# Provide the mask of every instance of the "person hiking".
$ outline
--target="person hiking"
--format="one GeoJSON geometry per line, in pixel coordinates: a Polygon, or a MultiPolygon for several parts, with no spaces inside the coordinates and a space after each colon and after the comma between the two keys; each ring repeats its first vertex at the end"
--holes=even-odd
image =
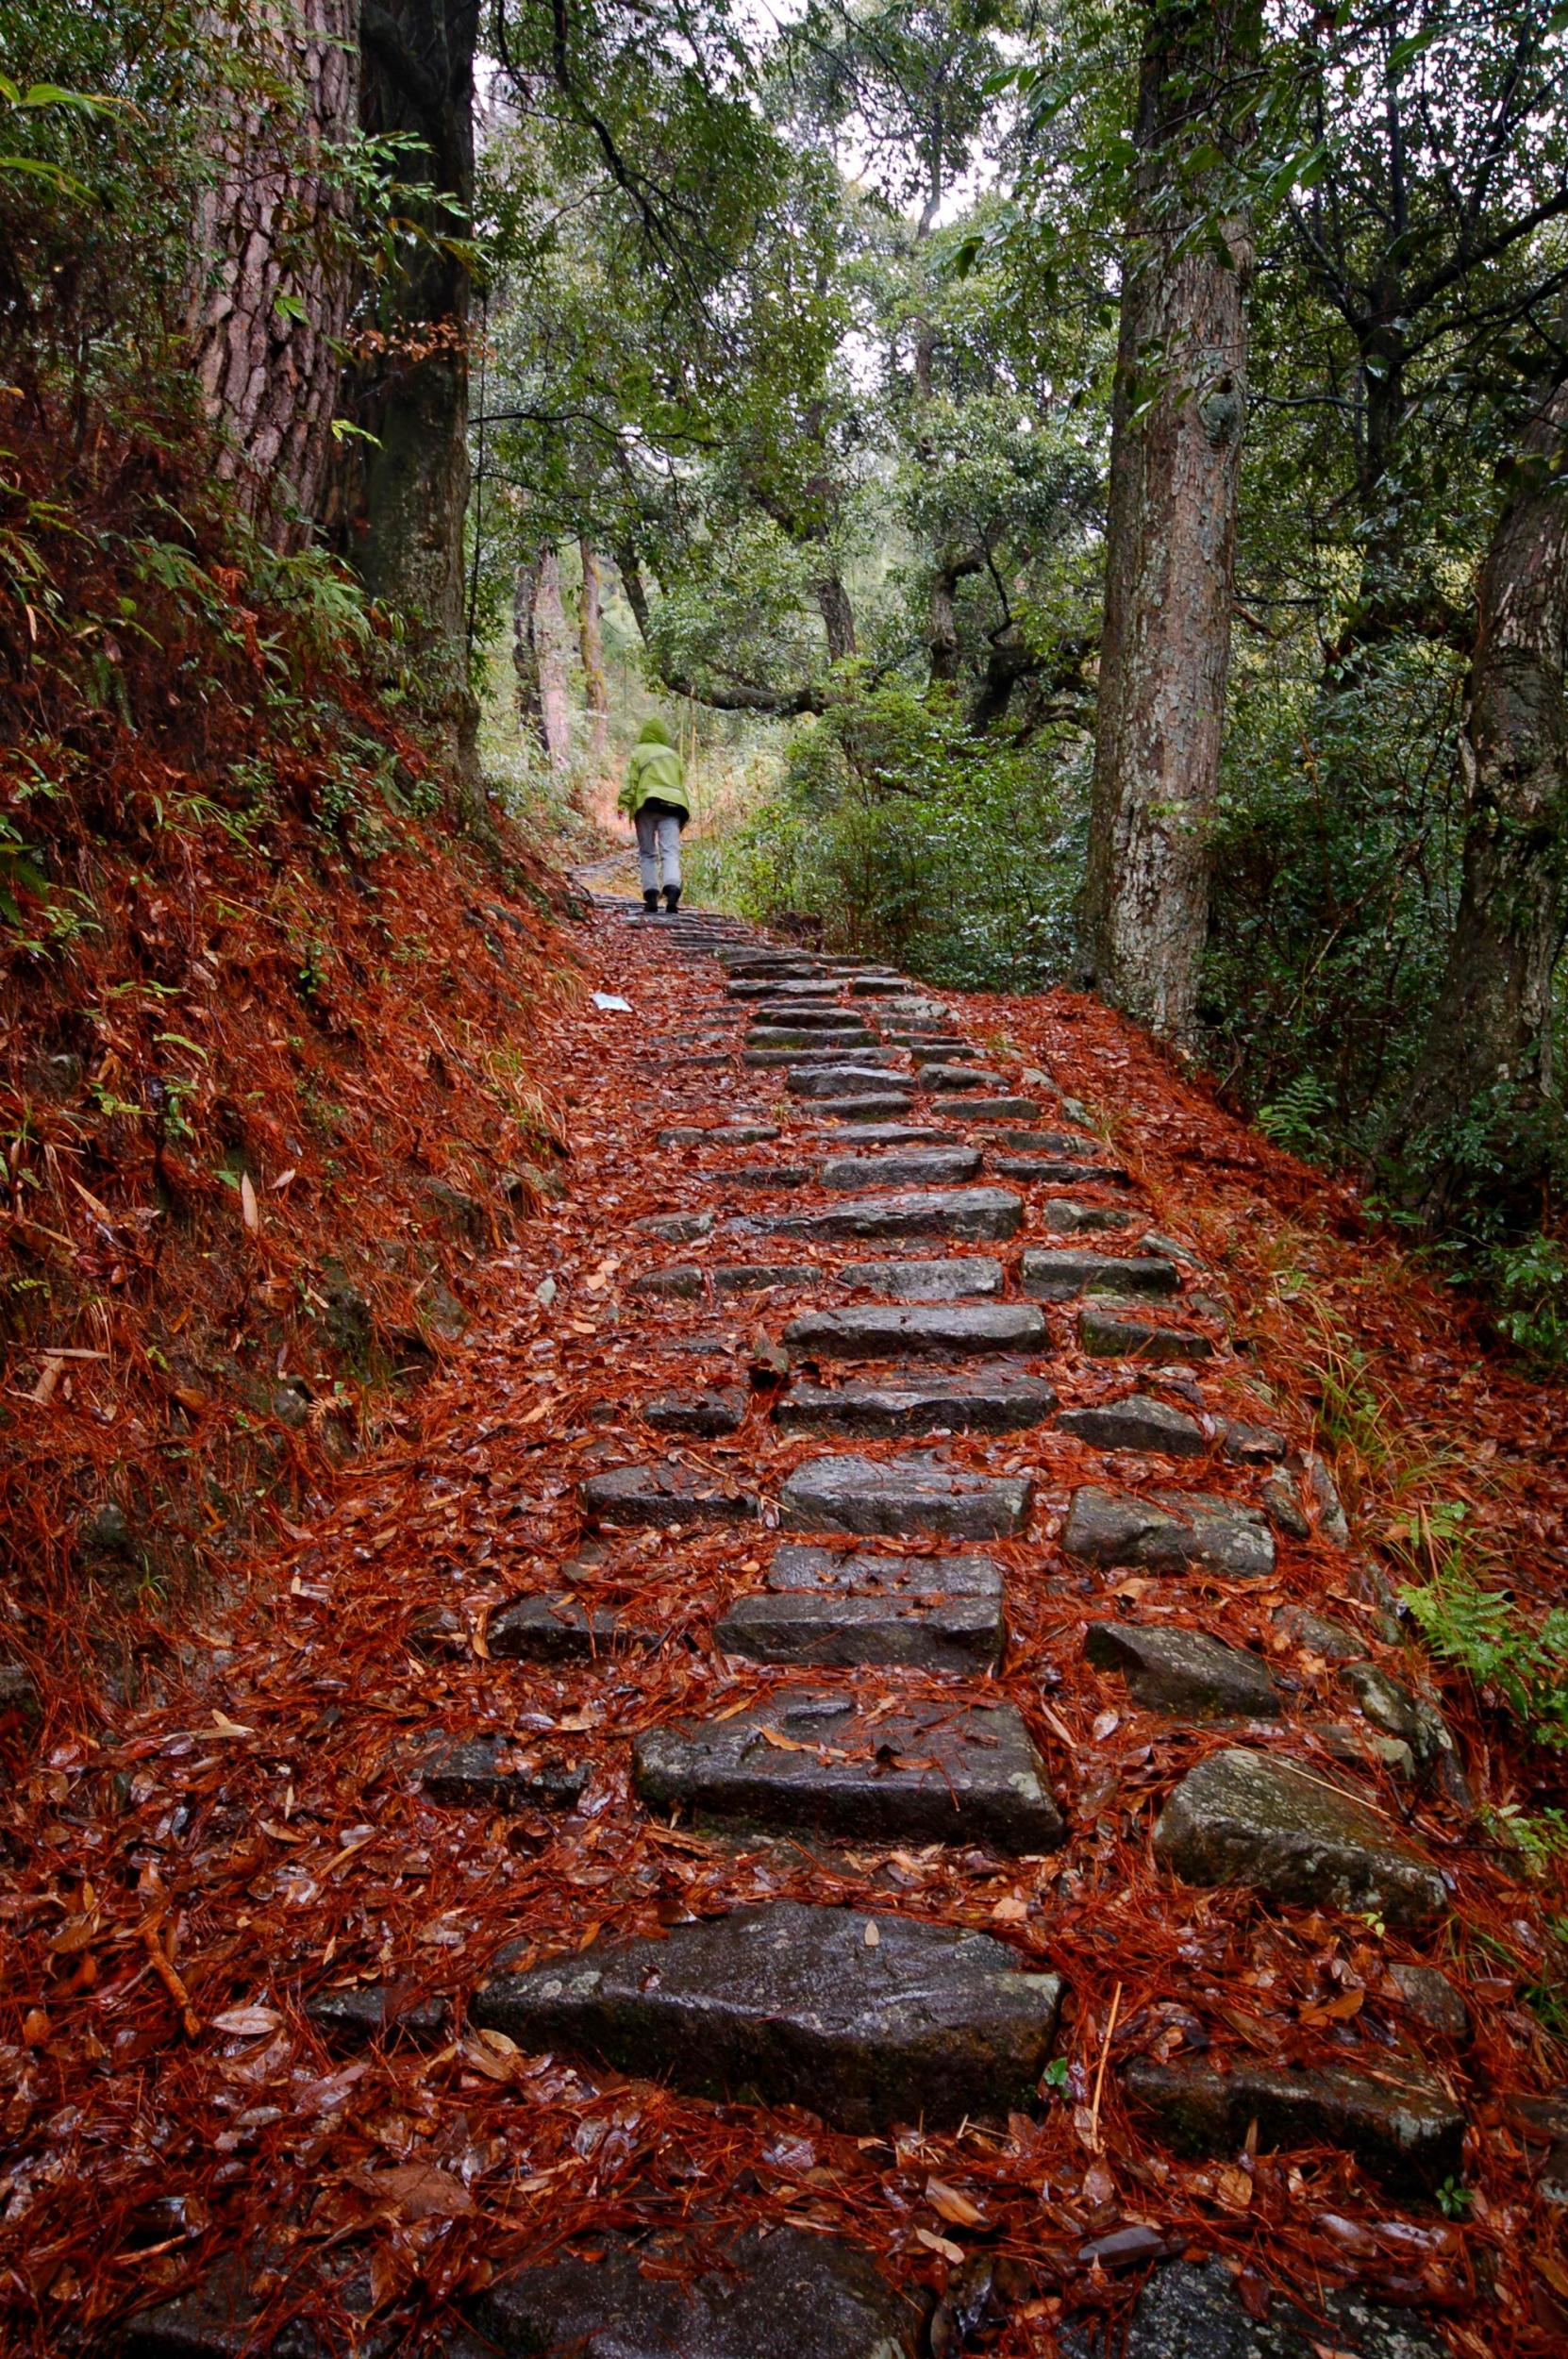
{"type": "Polygon", "coordinates": [[[658,914],[660,883],[669,914],[677,911],[681,893],[679,835],[691,813],[683,763],[666,725],[656,716],[645,722],[631,754],[626,779],[618,798],[618,808],[632,818],[636,831],[644,914],[658,914]]]}

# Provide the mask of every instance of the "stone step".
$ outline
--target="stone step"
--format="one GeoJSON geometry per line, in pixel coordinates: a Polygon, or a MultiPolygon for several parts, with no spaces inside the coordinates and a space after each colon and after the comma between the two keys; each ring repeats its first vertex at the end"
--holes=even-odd
{"type": "Polygon", "coordinates": [[[1002,1263],[992,1257],[975,1255],[943,1259],[878,1260],[844,1264],[835,1273],[839,1284],[903,1301],[948,1302],[977,1296],[994,1296],[1000,1293],[1005,1274],[1002,1263]]]}
{"type": "Polygon", "coordinates": [[[666,1243],[690,1243],[709,1235],[713,1230],[716,1216],[711,1211],[667,1213],[642,1218],[631,1224],[635,1232],[666,1243]]]}
{"type": "Polygon", "coordinates": [[[848,1124],[819,1134],[837,1147],[854,1150],[890,1146],[942,1145],[956,1143],[952,1131],[934,1124],[878,1122],[848,1124]]]}
{"type": "Polygon", "coordinates": [[[992,1157],[993,1167],[1006,1176],[1031,1182],[1073,1186],[1101,1184],[1130,1185],[1130,1175],[1124,1167],[1107,1163],[1088,1163],[1063,1157],[1000,1155],[992,1157]]]}
{"type": "Polygon", "coordinates": [[[819,1212],[776,1215],[767,1224],[776,1233],[834,1241],[859,1238],[1004,1240],[1015,1234],[1023,1220],[1023,1201],[1012,1192],[984,1187],[961,1189],[894,1192],[852,1198],[819,1212]]]}
{"type": "Polygon", "coordinates": [[[909,1149],[874,1156],[843,1155],[827,1158],[818,1168],[817,1184],[831,1191],[851,1191],[885,1187],[931,1186],[959,1183],[976,1177],[982,1160],[978,1150],[959,1144],[926,1149],[909,1149]]]}
{"type": "Polygon", "coordinates": [[[1038,1207],[1041,1225],[1054,1233],[1069,1234],[1080,1232],[1126,1230],[1137,1226],[1140,1215],[1123,1207],[1062,1197],[1050,1197],[1038,1207]]]}
{"type": "Polygon", "coordinates": [[[812,1264],[761,1263],[716,1264],[707,1273],[715,1293],[721,1297],[748,1295],[777,1288],[798,1289],[818,1283],[824,1273],[812,1264]]]}
{"type": "Polygon", "coordinates": [[[785,1542],[777,1546],[767,1575],[769,1589],[786,1593],[825,1591],[838,1596],[864,1595],[904,1599],[941,1596],[1001,1598],[1004,1576],[993,1559],[984,1553],[909,1554],[785,1542]]]}
{"type": "Polygon", "coordinates": [[[479,2028],[502,2032],[526,2049],[573,2049],[641,2077],[666,2079],[683,2093],[723,2100],[800,2105],[842,2130],[876,2134],[906,2122],[944,2128],[968,2116],[995,2119],[1031,2104],[1054,2038],[1061,1993],[1059,1977],[1026,1969],[1018,1953],[991,1936],[910,1919],[783,1900],[671,1929],[665,1938],[595,1947],[524,1972],[495,1975],[478,1992],[469,2016],[479,2028]]]}
{"type": "Polygon", "coordinates": [[[589,1777],[587,1767],[563,1762],[540,1744],[538,1737],[492,1734],[452,1747],[425,1767],[420,1781],[428,1799],[442,1806],[483,1807],[508,1814],[548,1808],[573,1809],[580,1799],[589,1777]]]}
{"type": "Polygon", "coordinates": [[[808,1001],[795,1003],[785,1000],[771,1002],[764,1013],[759,1013],[753,1024],[785,1027],[811,1032],[840,1033],[866,1030],[868,1022],[865,1012],[850,1009],[838,1002],[808,1001]]]}
{"type": "Polygon", "coordinates": [[[966,1676],[986,1676],[999,1667],[1005,1648],[1006,1631],[1000,1594],[950,1596],[938,1590],[913,1595],[773,1589],[738,1598],[714,1627],[714,1644],[723,1652],[777,1665],[828,1667],[878,1665],[966,1676]]]}
{"type": "Polygon", "coordinates": [[[846,1050],[860,1054],[877,1051],[877,1057],[898,1058],[900,1052],[893,1048],[879,1049],[876,1035],[859,1028],[837,1031],[758,1028],[748,1032],[744,1045],[744,1062],[756,1062],[765,1056],[779,1061],[801,1061],[837,1057],[842,1061],[846,1050]]]}
{"type": "Polygon", "coordinates": [[[633,1783],[641,1799],[653,1809],[708,1822],[871,1841],[982,1845],[1007,1854],[1044,1852],[1060,1845],[1067,1833],[1039,1755],[1018,1713],[1009,1704],[956,1710],[946,1699],[893,1714],[859,1708],[855,1696],[788,1687],[747,1712],[720,1720],[684,1722],[643,1732],[633,1747],[633,1783]]]}
{"type": "Polygon", "coordinates": [[[433,2045],[443,2035],[451,2020],[448,2001],[440,1998],[418,1999],[396,1984],[352,1985],[321,1991],[308,2001],[303,2010],[309,2021],[337,2048],[363,2047],[377,2041],[404,2041],[416,2046],[433,2045]]]}
{"type": "Polygon", "coordinates": [[[656,1633],[627,1622],[620,1614],[604,1608],[587,1608],[568,1596],[553,1597],[537,1594],[515,1598],[489,1617],[485,1633],[488,1655],[494,1658],[549,1663],[594,1660],[628,1647],[647,1648],[656,1633]]]}
{"type": "Polygon", "coordinates": [[[894,974],[878,972],[861,972],[849,979],[849,989],[852,996],[901,997],[908,994],[909,979],[894,974]]]}
{"type": "Polygon", "coordinates": [[[852,1057],[857,1070],[909,1071],[909,1060],[901,1049],[874,1045],[869,1038],[826,1046],[777,1048],[747,1045],[741,1057],[745,1067],[767,1070],[779,1069],[792,1073],[842,1068],[846,1054],[852,1057]]]}
{"type": "Polygon", "coordinates": [[[817,1359],[895,1359],[914,1354],[954,1357],[1042,1351],[1049,1347],[1049,1330],[1043,1314],[1032,1305],[1002,1302],[964,1302],[926,1305],[876,1303],[804,1312],[785,1328],[782,1341],[795,1357],[817,1359]]]}
{"type": "Polygon", "coordinates": [[[639,1273],[626,1282],[626,1293],[634,1297],[689,1300],[700,1298],[705,1293],[704,1273],[697,1264],[674,1264],[639,1273]]]}
{"type": "Polygon", "coordinates": [[[884,1463],[855,1456],[826,1456],[808,1462],[787,1479],[780,1497],[780,1529],[796,1532],[830,1532],[896,1537],[923,1533],[963,1541],[1010,1535],[1026,1529],[1033,1499],[1032,1482],[1025,1477],[987,1477],[956,1468],[940,1460],[912,1454],[884,1463]]]}
{"type": "Polygon", "coordinates": [[[813,1169],[806,1164],[776,1163],[717,1168],[704,1175],[707,1181],[714,1187],[751,1189],[792,1189],[812,1184],[813,1169]]]}
{"type": "Polygon", "coordinates": [[[693,1469],[629,1465],[591,1476],[578,1488],[584,1513],[592,1522],[605,1525],[652,1527],[731,1524],[757,1519],[761,1502],[753,1491],[726,1486],[722,1478],[693,1469]]]}
{"type": "Polygon", "coordinates": [[[972,1430],[999,1432],[1023,1430],[1047,1422],[1057,1406],[1057,1395],[1043,1380],[1007,1369],[977,1369],[960,1376],[930,1375],[918,1370],[892,1371],[876,1380],[827,1387],[796,1381],[772,1413],[775,1422],[785,1431],[835,1433],[862,1438],[889,1438],[972,1430]]]}
{"type": "Polygon", "coordinates": [[[1137,1496],[1087,1485],[1074,1492],[1059,1543],[1065,1555],[1095,1565],[1183,1569],[1193,1564],[1238,1578],[1268,1578],[1275,1569],[1275,1544],[1262,1513],[1242,1502],[1210,1494],[1159,1491],[1137,1496]]]}
{"type": "Polygon", "coordinates": [[[913,2299],[892,2288],[864,2251],[839,2237],[772,2223],[742,2230],[696,2219],[678,2234],[631,2238],[595,2231],[591,2258],[567,2254],[502,2277],[479,2298],[474,2321],[502,2359],[528,2359],[532,2353],[581,2354],[583,2359],[907,2359],[916,2347],[922,2313],[913,2299]]]}
{"type": "Polygon", "coordinates": [[[1064,1412],[1059,1421],[1061,1430],[1099,1449],[1159,1453],[1176,1457],[1202,1455],[1212,1446],[1200,1420],[1153,1397],[1133,1395],[1115,1401],[1083,1406],[1064,1412]]]}
{"type": "Polygon", "coordinates": [[[744,1145],[764,1143],[777,1138],[780,1133],[776,1126],[763,1123],[735,1122],[709,1126],[678,1125],[660,1129],[657,1134],[658,1144],[662,1146],[685,1145],[744,1145]]]}
{"type": "Polygon", "coordinates": [[[1372,1913],[1393,1927],[1418,1927],[1445,1914],[1451,1905],[1443,1878],[1435,1865],[1396,1832],[1387,1817],[1311,1771],[1266,1754],[1235,1748],[1212,1755],[1185,1776],[1167,1801],[1155,1832],[1155,1857],[1170,1871],[1200,1886],[1252,1885],[1277,1900],[1360,1915],[1372,1913]]]}
{"type": "Polygon", "coordinates": [[[897,1121],[911,1113],[913,1100],[907,1091],[872,1091],[860,1096],[824,1101],[823,1112],[832,1118],[858,1125],[897,1121]]]}
{"type": "MultiPolygon", "coordinates": [[[[1231,2269],[1216,2257],[1198,2262],[1177,2257],[1160,2261],[1145,2280],[1126,2321],[1111,2322],[1101,2310],[1082,2317],[1059,2341],[1064,2359],[1323,2359],[1326,2351],[1340,2359],[1453,2359],[1453,2346],[1438,2322],[1424,2319],[1410,2307],[1376,2303],[1356,2286],[1338,2286],[1319,2269],[1311,2272],[1296,2301],[1286,2285],[1277,2289],[1265,2329],[1259,2330],[1231,2269]]],[[[1093,2243],[1079,2249],[1084,2258],[1093,2258],[1093,2243]]]]}
{"type": "Polygon", "coordinates": [[[1086,1294],[1105,1294],[1127,1297],[1159,1297],[1179,1293],[1180,1274],[1174,1263],[1159,1257],[1121,1257],[1100,1254],[1087,1249],[1030,1247],[1021,1257],[1020,1279],[1023,1291],[1035,1299],[1057,1301],[1086,1294]]]}
{"type": "Polygon", "coordinates": [[[725,996],[731,1001],[749,1002],[820,1004],[838,1001],[842,986],[836,978],[822,979],[768,977],[758,979],[740,979],[726,983],[725,996]]]}
{"type": "Polygon", "coordinates": [[[1282,2068],[1240,2056],[1225,2073],[1190,2060],[1162,2065],[1143,2056],[1127,2065],[1121,2077],[1132,2111],[1153,2123],[1164,2142],[1184,2154],[1232,2154],[1245,2147],[1264,2152],[1327,2144],[1349,2153],[1392,2188],[1412,2194],[1427,2193],[1461,2172],[1465,2117],[1441,2082],[1403,2058],[1379,2060],[1376,2077],[1346,2066],[1282,2068]]]}
{"type": "Polygon", "coordinates": [[[1084,1656],[1095,1667],[1123,1674],[1132,1699],[1148,1710],[1200,1718],[1229,1717],[1273,1719],[1282,1710],[1282,1698],[1265,1664],[1258,1657],[1200,1631],[1166,1627],[1147,1627],[1100,1623],[1089,1625],[1085,1634],[1084,1656]]]}
{"type": "Polygon", "coordinates": [[[1003,1119],[1026,1119],[1037,1115],[1041,1110],[1036,1102],[1026,1097],[1009,1096],[958,1097],[944,1109],[952,1118],[972,1121],[990,1121],[1003,1119]]]}
{"type": "Polygon", "coordinates": [[[1004,1129],[998,1132],[998,1144],[1025,1155],[1067,1157],[1091,1166],[1103,1151],[1100,1142],[1092,1135],[1033,1127],[1025,1129],[1004,1129]]]}
{"type": "Polygon", "coordinates": [[[647,1400],[641,1411],[643,1421],[658,1430],[691,1433],[710,1437],[736,1431],[745,1419],[750,1397],[744,1386],[716,1387],[674,1389],[647,1400]]]}
{"type": "MultiPolygon", "coordinates": [[[[847,1063],[842,1062],[810,1066],[792,1065],[786,1077],[785,1089],[793,1096],[810,1098],[859,1098],[887,1084],[888,1074],[874,1062],[847,1063]]],[[[898,1052],[886,1052],[895,1058],[898,1052]]]]}
{"type": "Polygon", "coordinates": [[[1008,1077],[985,1068],[965,1063],[946,1063],[931,1062],[920,1064],[916,1083],[923,1093],[1007,1093],[1008,1077]]]}
{"type": "Polygon", "coordinates": [[[1077,1327],[1080,1347],[1090,1356],[1137,1359],[1159,1364],[1176,1364],[1213,1358],[1220,1347],[1214,1339],[1196,1330],[1176,1328],[1099,1308],[1089,1308],[1080,1314],[1077,1327]]]}

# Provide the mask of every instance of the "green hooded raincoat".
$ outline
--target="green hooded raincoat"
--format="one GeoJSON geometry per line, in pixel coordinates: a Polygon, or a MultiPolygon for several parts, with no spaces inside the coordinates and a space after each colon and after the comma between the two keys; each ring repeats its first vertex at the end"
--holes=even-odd
{"type": "Polygon", "coordinates": [[[618,798],[618,808],[632,818],[652,798],[689,817],[690,808],[683,763],[665,724],[656,717],[644,723],[630,758],[626,779],[618,798]]]}

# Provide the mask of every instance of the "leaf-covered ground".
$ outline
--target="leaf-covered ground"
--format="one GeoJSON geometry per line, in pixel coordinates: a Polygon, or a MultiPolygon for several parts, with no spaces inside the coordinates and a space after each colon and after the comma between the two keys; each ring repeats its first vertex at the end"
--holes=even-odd
{"type": "MultiPolygon", "coordinates": [[[[576,935],[586,983],[631,999],[628,1015],[560,987],[515,1025],[565,1112],[570,1182],[488,1266],[482,1316],[381,1450],[345,1465],[327,1506],[196,1612],[188,1685],[158,1707],[72,1721],[57,1703],[42,1759],[18,1731],[3,1829],[5,2149],[0,2289],[15,2351],[86,2349],[128,2312],[191,2284],[221,2251],[259,2237],[280,2306],[324,2305],[318,2265],[368,2261],[375,2303],[430,2328],[501,2268],[627,2224],[790,2220],[869,2246],[897,2279],[941,2290],[976,2250],[1019,2260],[997,2353],[1050,2353],[1067,2314],[1124,2310],[1152,2252],[1219,2252],[1257,2315],[1281,2282],[1303,2293],[1345,2279],[1442,2316],[1457,2351],[1544,2355],[1568,2334],[1568,2254],[1512,2100],[1553,2090],[1565,2070],[1548,1992],[1560,1898],[1446,1801],[1368,1768],[1372,1795],[1454,1878],[1454,1908],[1435,1941],[1173,1882],[1151,1861],[1152,1820],[1176,1777],[1226,1737],[1155,1720],[1081,1659],[1084,1620],[1155,1585],[1069,1566],[1052,1544],[1074,1483],[1104,1475],[1103,1458],[1055,1430],[953,1441],[954,1463],[1031,1471],[1041,1498],[1031,1540],[1001,1543],[1011,1639],[999,1690],[1024,1714],[1073,1829],[1064,1849],[1028,1864],[961,1852],[730,1842],[655,1823],[627,1794],[628,1738],[683,1711],[737,1708],[779,1677],[712,1650],[715,1612],[759,1579],[770,1534],[584,1533],[576,1485],[601,1466],[671,1456],[776,1496],[792,1465],[826,1446],[775,1434],[760,1387],[744,1429],[723,1443],[674,1443],[641,1425],[638,1404],[670,1382],[744,1370],[758,1323],[777,1335],[779,1303],[640,1302],[626,1283],[657,1262],[742,1259],[733,1238],[666,1248],[635,1231],[640,1216],[706,1204],[739,1214],[757,1201],[705,1177],[757,1152],[659,1146],[660,1125],[748,1109],[792,1131],[810,1126],[773,1076],[680,1062],[707,1016],[734,1037],[716,967],[680,961],[660,932],[601,915],[576,935]],[[1034,2117],[889,2141],[841,2136],[809,2116],[696,2102],[466,2028],[463,2001],[503,1944],[542,1959],[781,1894],[988,1928],[1066,1976],[1065,2081],[1034,2117]],[[1397,2204],[1327,2150],[1187,2163],[1160,2150],[1124,2111],[1117,2067],[1149,2049],[1373,2065],[1413,2040],[1389,1968],[1399,1960],[1439,1962],[1470,2004],[1470,2040],[1418,2034],[1473,2123],[1456,2211],[1397,2204]],[[501,1730],[592,1765],[584,1803],[566,1819],[441,1810],[422,1795],[418,1769],[440,1740],[501,1730]],[[485,1622],[509,1598],[541,1588],[614,1606],[658,1633],[651,1649],[557,1671],[487,1657],[485,1622]],[[306,2020],[306,2000],[362,1982],[451,2002],[444,2037],[343,2056],[306,2020]],[[457,1616],[464,1643],[431,1660],[409,1639],[433,1609],[457,1616]]],[[[1158,1228],[1195,1250],[1226,1296],[1237,1353],[1205,1388],[1213,1403],[1325,1447],[1353,1515],[1355,1547],[1282,1541],[1272,1582],[1186,1576],[1177,1601],[1200,1626],[1263,1650],[1293,1688],[1290,1749],[1310,1760],[1316,1722],[1344,1715],[1330,1667],[1290,1638],[1277,1610],[1302,1604],[1357,1623],[1379,1659],[1378,1594],[1433,1546],[1432,1505],[1465,1501],[1477,1549],[1530,1598],[1564,1595],[1563,1393],[1507,1372],[1458,1303],[1363,1233],[1352,1196],[1265,1145],[1096,1004],[1059,992],[1039,999],[949,996],[959,1026],[1016,1073],[1043,1069],[1111,1135],[1158,1228]]],[[[1443,1700],[1484,1809],[1549,1804],[1552,1772],[1460,1684],[1443,1700]]],[[[1051,1310],[1064,1399],[1096,1380],[1076,1355],[1068,1310],[1051,1310]]],[[[824,1300],[839,1249],[789,1247],[822,1265],[824,1300]]],[[[1182,1464],[1181,1488],[1217,1481],[1203,1459],[1182,1464]]],[[[874,1668],[846,1676],[869,1698],[892,1684],[874,1668]]]]}

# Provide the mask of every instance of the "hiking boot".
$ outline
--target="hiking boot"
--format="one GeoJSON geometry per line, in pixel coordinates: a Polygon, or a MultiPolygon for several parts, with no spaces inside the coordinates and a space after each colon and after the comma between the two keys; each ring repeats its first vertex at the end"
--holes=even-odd
{"type": "Polygon", "coordinates": [[[644,889],[642,896],[644,915],[659,914],[659,897],[657,889],[644,889]]]}
{"type": "Polygon", "coordinates": [[[679,884],[668,886],[664,889],[667,912],[672,914],[676,912],[678,907],[682,888],[679,884]]]}

